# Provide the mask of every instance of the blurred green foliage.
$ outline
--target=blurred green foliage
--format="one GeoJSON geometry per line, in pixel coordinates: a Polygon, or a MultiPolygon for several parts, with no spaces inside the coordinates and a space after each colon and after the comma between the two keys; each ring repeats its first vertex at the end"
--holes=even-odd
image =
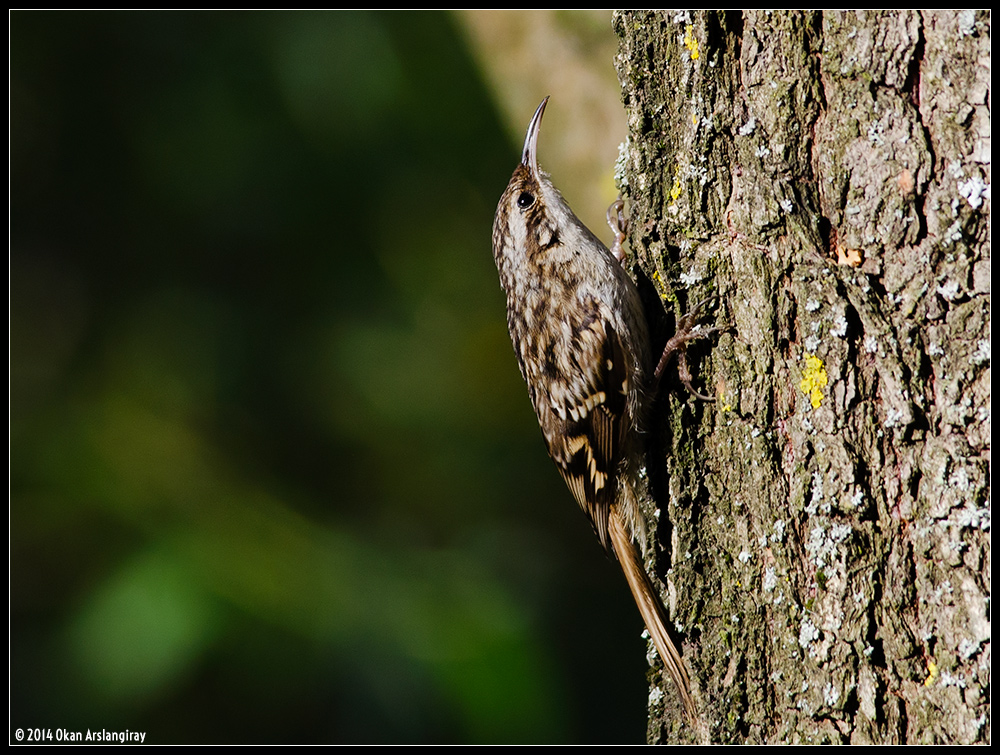
{"type": "Polygon", "coordinates": [[[608,565],[546,456],[510,349],[490,246],[491,215],[517,157],[451,17],[438,13],[11,13],[11,726],[147,731],[147,742],[501,742],[642,741],[644,696],[641,625],[614,567],[608,565]]]}

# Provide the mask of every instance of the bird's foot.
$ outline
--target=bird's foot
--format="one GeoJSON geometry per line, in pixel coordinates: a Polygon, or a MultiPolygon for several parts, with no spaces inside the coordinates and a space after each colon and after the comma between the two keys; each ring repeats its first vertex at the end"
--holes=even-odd
{"type": "Polygon", "coordinates": [[[618,199],[612,203],[607,212],[607,222],[614,235],[614,240],[610,250],[620,264],[624,262],[625,254],[622,245],[627,237],[628,220],[624,212],[624,201],[619,193],[618,199]]]}
{"type": "Polygon", "coordinates": [[[672,356],[677,353],[678,371],[681,381],[691,394],[703,400],[714,401],[713,397],[700,394],[692,385],[693,378],[686,357],[686,347],[689,342],[706,338],[725,329],[721,327],[705,327],[698,322],[703,307],[715,297],[709,297],[696,305],[692,310],[681,317],[677,324],[676,332],[667,342],[654,374],[654,380],[657,385],[672,356]]]}

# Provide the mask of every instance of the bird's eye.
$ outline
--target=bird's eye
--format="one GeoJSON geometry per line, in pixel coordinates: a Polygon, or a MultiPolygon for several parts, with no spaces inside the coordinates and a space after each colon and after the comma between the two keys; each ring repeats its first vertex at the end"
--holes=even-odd
{"type": "Polygon", "coordinates": [[[534,195],[528,192],[522,192],[517,199],[518,208],[525,209],[531,206],[535,201],[534,195]]]}

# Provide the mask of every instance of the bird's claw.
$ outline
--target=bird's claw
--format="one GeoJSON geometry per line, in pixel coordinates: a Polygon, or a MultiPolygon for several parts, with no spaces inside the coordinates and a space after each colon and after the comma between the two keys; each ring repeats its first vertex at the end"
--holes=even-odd
{"type": "Polygon", "coordinates": [[[668,341],[654,373],[654,379],[657,385],[672,356],[676,353],[678,362],[678,371],[681,381],[690,393],[698,398],[708,401],[714,401],[713,397],[701,394],[692,385],[693,378],[686,357],[686,347],[689,342],[706,338],[725,329],[717,326],[707,328],[698,323],[702,308],[716,297],[705,298],[679,319],[675,333],[668,341]]]}
{"type": "Polygon", "coordinates": [[[624,210],[624,202],[620,194],[618,199],[610,205],[607,211],[607,222],[614,235],[614,240],[610,250],[620,264],[624,262],[625,254],[622,244],[626,240],[627,236],[628,220],[625,215],[624,210]]]}

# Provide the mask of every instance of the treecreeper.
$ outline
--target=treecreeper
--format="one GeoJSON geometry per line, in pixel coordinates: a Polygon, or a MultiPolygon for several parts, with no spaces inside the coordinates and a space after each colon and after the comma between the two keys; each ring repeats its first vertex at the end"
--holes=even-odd
{"type": "MultiPolygon", "coordinates": [[[[620,244],[625,235],[618,230],[613,253],[578,219],[538,163],[537,148],[540,125],[549,97],[544,98],[527,127],[521,159],[498,203],[492,233],[493,251],[507,305],[507,321],[515,354],[551,458],[610,556],[617,559],[663,664],[675,683],[689,720],[698,719],[688,673],[670,634],[666,609],[644,568],[641,554],[645,548],[646,523],[639,502],[640,471],[644,465],[643,421],[662,372],[672,355],[677,353],[683,382],[694,393],[684,357],[685,344],[719,330],[695,325],[700,305],[682,319],[653,371],[646,318],[637,288],[622,265],[620,244]]],[[[621,209],[613,206],[615,218],[621,209]]]]}

